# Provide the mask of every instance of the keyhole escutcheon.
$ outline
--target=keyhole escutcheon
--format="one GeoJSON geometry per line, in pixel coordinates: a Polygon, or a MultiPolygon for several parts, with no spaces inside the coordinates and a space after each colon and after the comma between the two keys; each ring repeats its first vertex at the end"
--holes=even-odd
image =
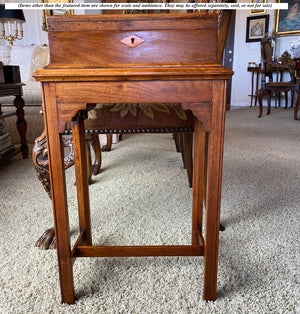
{"type": "Polygon", "coordinates": [[[144,42],[144,39],[140,38],[140,37],[134,34],[131,34],[121,40],[120,41],[124,44],[132,48],[133,48],[144,42]]]}

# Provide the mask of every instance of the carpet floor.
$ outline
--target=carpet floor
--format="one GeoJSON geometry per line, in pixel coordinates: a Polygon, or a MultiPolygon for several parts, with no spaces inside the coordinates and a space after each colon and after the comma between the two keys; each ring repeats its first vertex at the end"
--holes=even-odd
{"type": "MultiPolygon", "coordinates": [[[[217,301],[213,302],[202,301],[203,281],[203,257],[89,258],[77,259],[74,265],[74,281],[77,300],[74,305],[60,304],[60,294],[56,252],[52,250],[43,251],[34,247],[35,242],[45,229],[53,225],[51,202],[37,178],[31,159],[24,160],[15,158],[0,166],[0,313],[198,313],[300,313],[299,297],[300,293],[299,275],[300,201],[299,185],[300,179],[300,122],[294,121],[292,109],[272,109],[271,115],[257,119],[258,108],[241,108],[227,112],[224,152],[221,221],[226,229],[220,236],[217,301]]],[[[126,245],[186,244],[190,243],[192,190],[188,186],[187,176],[170,134],[147,135],[126,135],[122,141],[114,145],[111,152],[103,153],[102,173],[93,178],[93,183],[90,187],[90,196],[93,244],[98,245],[126,245]]],[[[78,234],[78,222],[74,166],[66,171],[72,244],[78,234]]]]}

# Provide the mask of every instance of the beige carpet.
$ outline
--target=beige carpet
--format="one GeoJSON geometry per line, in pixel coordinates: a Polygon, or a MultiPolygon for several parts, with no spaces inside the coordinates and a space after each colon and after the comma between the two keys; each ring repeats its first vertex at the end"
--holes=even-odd
{"type": "MultiPolygon", "coordinates": [[[[35,241],[47,227],[52,226],[51,203],[37,178],[30,159],[26,160],[14,159],[0,166],[0,236],[0,313],[221,313],[300,313],[299,302],[299,244],[300,232],[299,228],[300,136],[300,122],[294,121],[292,110],[273,109],[270,116],[257,119],[258,108],[243,108],[228,112],[225,139],[221,219],[227,230],[220,234],[219,270],[218,277],[218,298],[216,302],[204,302],[202,298],[203,276],[203,257],[117,258],[90,258],[78,259],[74,266],[75,291],[78,298],[75,305],[61,305],[56,255],[56,251],[41,251],[34,247],[35,241]]],[[[192,194],[180,156],[176,151],[171,135],[133,135],[124,137],[123,141],[114,145],[112,152],[103,154],[103,172],[95,178],[90,190],[93,236],[94,244],[184,244],[190,242],[191,202],[192,194]]],[[[67,171],[70,221],[73,242],[78,230],[73,167],[67,171]]]]}

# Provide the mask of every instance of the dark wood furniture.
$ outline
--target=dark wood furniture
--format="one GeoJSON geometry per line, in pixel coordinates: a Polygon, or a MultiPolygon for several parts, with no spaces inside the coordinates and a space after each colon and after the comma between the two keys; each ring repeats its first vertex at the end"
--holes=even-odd
{"type": "Polygon", "coordinates": [[[257,93],[259,85],[259,78],[261,71],[261,67],[256,66],[254,67],[247,67],[247,72],[251,72],[251,94],[249,95],[250,97],[250,107],[254,106],[253,105],[253,98],[254,100],[254,105],[257,106],[257,93]],[[254,77],[255,79],[255,91],[254,88],[254,77]]]}
{"type": "Polygon", "coordinates": [[[77,257],[145,256],[205,256],[203,296],[205,300],[216,300],[221,191],[222,163],[226,101],[225,97],[227,81],[232,75],[232,71],[224,68],[218,63],[218,23],[216,14],[176,14],[140,15],[54,16],[48,18],[49,40],[51,63],[46,68],[35,73],[34,78],[42,82],[44,114],[49,160],[49,166],[51,185],[62,302],[73,304],[75,299],[72,266],[77,257]],[[91,107],[87,104],[104,103],[148,103],[146,102],[181,103],[183,109],[192,111],[195,117],[194,128],[193,209],[191,245],[147,246],[92,246],[84,126],[83,121],[91,107]],[[72,128],[79,216],[80,234],[73,248],[70,245],[62,137],[67,121],[72,121],[72,128]],[[202,222],[203,202],[206,210],[205,235],[202,235],[202,222]]]}
{"type": "MultiPolygon", "coordinates": [[[[300,58],[296,58],[294,59],[295,65],[295,71],[296,81],[299,85],[300,83],[300,58]]],[[[298,115],[299,108],[300,102],[297,102],[294,109],[294,118],[295,120],[299,120],[298,115]]]]}
{"type": "Polygon", "coordinates": [[[26,139],[27,125],[26,121],[24,117],[24,107],[25,103],[22,97],[23,93],[22,90],[22,86],[25,84],[19,83],[0,83],[0,97],[11,96],[15,96],[13,104],[17,110],[10,112],[6,113],[2,113],[1,104],[0,105],[0,117],[6,118],[12,116],[17,115],[16,127],[20,136],[20,142],[21,144],[20,148],[16,148],[14,152],[5,158],[0,161],[1,163],[10,158],[21,151],[23,158],[28,158],[28,147],[26,143],[26,139]]]}
{"type": "Polygon", "coordinates": [[[271,94],[279,95],[279,99],[281,92],[285,93],[285,99],[286,101],[285,108],[287,108],[288,94],[289,90],[297,95],[296,107],[299,106],[300,99],[299,95],[299,84],[296,80],[293,64],[281,64],[271,61],[272,55],[272,47],[269,43],[269,38],[264,38],[261,42],[261,84],[260,88],[257,93],[259,102],[259,117],[261,117],[263,112],[263,96],[266,95],[268,96],[268,105],[267,114],[270,114],[271,106],[271,94]],[[282,72],[287,71],[290,75],[290,81],[282,81],[282,72]],[[273,76],[274,72],[277,73],[277,78],[280,77],[280,80],[273,81],[273,76]]]}

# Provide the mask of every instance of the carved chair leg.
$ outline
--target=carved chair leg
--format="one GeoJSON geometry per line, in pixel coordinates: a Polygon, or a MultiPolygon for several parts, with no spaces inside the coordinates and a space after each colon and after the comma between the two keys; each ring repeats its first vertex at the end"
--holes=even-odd
{"type": "Polygon", "coordinates": [[[298,120],[298,113],[300,102],[300,93],[299,91],[295,92],[297,93],[297,99],[296,104],[294,110],[294,119],[297,120],[298,120]]]}
{"type": "Polygon", "coordinates": [[[51,190],[50,183],[49,170],[48,161],[47,150],[46,135],[44,130],[43,132],[35,141],[35,142],[32,153],[33,162],[35,169],[37,172],[38,179],[40,180],[45,190],[50,198],[51,200],[51,190]]]}
{"type": "Polygon", "coordinates": [[[107,137],[107,141],[106,146],[105,144],[102,148],[102,151],[111,151],[112,141],[112,134],[107,134],[106,137],[107,137]]]}
{"type": "Polygon", "coordinates": [[[173,138],[175,142],[176,150],[178,153],[180,152],[180,148],[179,137],[178,133],[173,133],[173,138]]]}
{"type": "Polygon", "coordinates": [[[183,133],[183,147],[185,164],[187,172],[188,179],[190,187],[192,187],[193,177],[193,133],[191,132],[187,133],[183,133]]]}
{"type": "Polygon", "coordinates": [[[270,114],[271,108],[271,92],[268,92],[268,106],[267,115],[270,114]]]}
{"type": "Polygon", "coordinates": [[[277,99],[278,101],[278,107],[281,107],[281,92],[276,92],[274,93],[275,95],[275,108],[277,108],[277,99]]]}
{"type": "MultiPolygon", "coordinates": [[[[51,200],[51,191],[50,182],[49,169],[47,151],[47,147],[45,131],[44,130],[40,137],[37,138],[34,145],[32,155],[34,166],[37,172],[37,175],[49,197],[51,200]]],[[[55,235],[54,227],[46,230],[38,240],[36,241],[35,246],[43,250],[56,248],[55,235]]]]}
{"type": "Polygon", "coordinates": [[[91,173],[92,169],[91,153],[90,146],[90,138],[86,138],[85,145],[86,143],[86,154],[87,166],[88,182],[89,186],[92,182],[92,178],[91,177],[92,171],[91,173]]]}
{"type": "Polygon", "coordinates": [[[193,175],[193,134],[192,132],[190,133],[173,133],[173,138],[175,141],[176,150],[177,152],[181,152],[183,164],[184,167],[187,171],[189,186],[192,187],[193,175]]]}
{"type": "MultiPolygon", "coordinates": [[[[46,135],[44,130],[40,137],[36,138],[32,155],[34,166],[37,172],[37,175],[49,197],[51,200],[51,191],[48,159],[47,150],[46,135]]],[[[55,234],[54,227],[53,227],[46,230],[40,238],[36,241],[35,246],[45,250],[48,249],[55,249],[56,247],[55,234]]],[[[63,145],[68,148],[68,152],[64,158],[64,163],[65,169],[71,167],[74,163],[74,152],[73,148],[72,137],[68,136],[63,136],[63,145]]],[[[89,139],[87,139],[87,151],[88,169],[91,169],[91,163],[89,143],[89,139]]],[[[89,177],[89,183],[91,180],[91,170],[88,171],[89,177]]],[[[100,159],[101,161],[101,154],[100,159]]]]}
{"type": "Polygon", "coordinates": [[[92,147],[94,151],[95,156],[95,160],[91,170],[92,175],[96,175],[100,173],[101,164],[102,160],[100,143],[99,138],[100,137],[96,134],[92,134],[94,135],[91,135],[90,142],[92,147]]]}
{"type": "Polygon", "coordinates": [[[179,145],[179,150],[181,153],[183,165],[184,169],[186,169],[185,158],[184,141],[184,138],[183,133],[178,133],[179,145]]]}
{"type": "Polygon", "coordinates": [[[263,109],[263,105],[262,100],[263,92],[261,89],[257,91],[257,96],[259,104],[259,113],[258,117],[262,117],[263,109]]]}

